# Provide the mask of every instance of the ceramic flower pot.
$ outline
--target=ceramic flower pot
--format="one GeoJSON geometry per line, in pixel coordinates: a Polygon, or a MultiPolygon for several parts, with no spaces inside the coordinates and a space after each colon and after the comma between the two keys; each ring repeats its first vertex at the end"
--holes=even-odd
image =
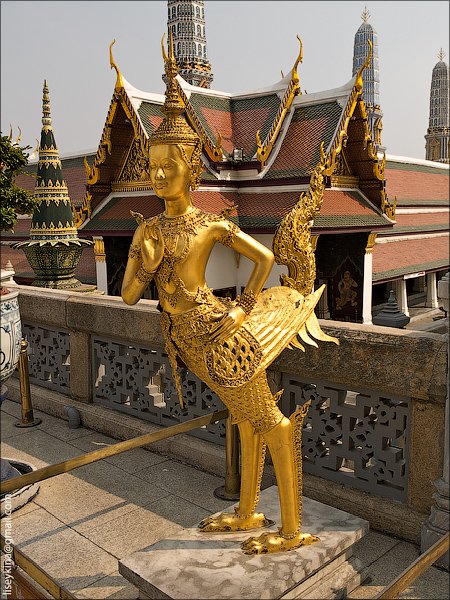
{"type": "Polygon", "coordinates": [[[18,290],[12,290],[8,293],[0,296],[1,321],[0,354],[0,382],[2,386],[13,373],[17,365],[21,348],[22,335],[18,299],[18,290]]]}

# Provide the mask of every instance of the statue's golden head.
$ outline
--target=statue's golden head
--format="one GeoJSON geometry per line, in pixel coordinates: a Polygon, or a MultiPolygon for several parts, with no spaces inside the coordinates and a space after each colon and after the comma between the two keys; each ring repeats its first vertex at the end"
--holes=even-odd
{"type": "Polygon", "coordinates": [[[183,115],[185,108],[184,104],[179,95],[176,80],[177,68],[173,50],[173,41],[170,33],[169,42],[169,56],[165,53],[164,44],[164,35],[162,41],[162,49],[167,80],[165,102],[162,110],[165,116],[162,122],[150,138],[150,161],[152,154],[152,148],[156,146],[177,146],[180,153],[180,158],[186,162],[191,173],[190,182],[190,188],[194,190],[199,186],[202,169],[201,155],[202,151],[202,143],[200,137],[187,122],[183,115]]]}

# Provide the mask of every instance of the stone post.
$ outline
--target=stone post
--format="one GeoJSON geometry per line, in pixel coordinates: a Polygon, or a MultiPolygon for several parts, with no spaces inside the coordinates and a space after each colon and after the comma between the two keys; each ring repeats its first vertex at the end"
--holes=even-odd
{"type": "Polygon", "coordinates": [[[407,293],[406,282],[403,278],[395,282],[395,294],[396,298],[400,311],[404,313],[406,316],[410,316],[409,314],[407,298],[407,293]]]}
{"type": "Polygon", "coordinates": [[[72,398],[78,401],[88,403],[92,402],[92,392],[93,386],[92,377],[91,350],[90,335],[84,332],[71,330],[70,335],[70,356],[71,364],[70,389],[72,398]]]}
{"type": "Polygon", "coordinates": [[[372,325],[372,288],[373,266],[373,250],[377,234],[375,233],[370,233],[369,235],[367,244],[365,249],[364,264],[363,287],[363,299],[362,316],[363,324],[372,325]]]}
{"type": "MultiPolygon", "coordinates": [[[[423,552],[433,545],[442,536],[449,531],[450,523],[450,504],[449,451],[449,392],[447,387],[447,393],[445,411],[445,430],[443,468],[442,477],[434,482],[436,490],[433,496],[434,503],[431,509],[431,514],[424,523],[422,527],[421,540],[421,550],[423,552]]],[[[448,271],[447,273],[439,283],[438,290],[439,305],[442,305],[448,316],[449,306],[449,289],[450,275],[448,271]]],[[[434,564],[449,570],[449,551],[434,564]]],[[[447,373],[450,373],[450,353],[448,353],[448,369],[447,373]]]]}
{"type": "Polygon", "coordinates": [[[104,242],[102,237],[93,237],[94,243],[94,251],[96,271],[96,286],[98,290],[107,294],[108,292],[107,277],[107,273],[106,256],[105,251],[104,242]]]}

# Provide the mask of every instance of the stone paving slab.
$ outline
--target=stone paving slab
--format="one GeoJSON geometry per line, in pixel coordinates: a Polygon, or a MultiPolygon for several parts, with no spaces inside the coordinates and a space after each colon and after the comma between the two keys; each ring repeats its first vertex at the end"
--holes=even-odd
{"type": "Polygon", "coordinates": [[[100,547],[65,525],[42,508],[14,519],[12,535],[14,543],[30,558],[34,560],[38,565],[70,591],[75,592],[84,588],[103,578],[117,569],[117,559],[100,547]]]}
{"type": "Polygon", "coordinates": [[[170,494],[166,491],[155,486],[143,486],[141,480],[134,479],[130,480],[125,472],[112,465],[98,465],[93,464],[73,471],[71,474],[63,474],[49,480],[42,482],[40,491],[35,500],[36,504],[44,508],[64,523],[82,534],[141,507],[170,494]],[[76,473],[87,469],[88,473],[76,473]]]}
{"type": "Polygon", "coordinates": [[[139,592],[135,586],[129,583],[126,579],[122,577],[118,571],[115,572],[97,581],[91,585],[77,592],[76,597],[85,600],[102,600],[106,599],[111,600],[138,600],[139,596],[139,592]]]}
{"type": "Polygon", "coordinates": [[[213,490],[223,485],[223,479],[184,464],[173,460],[169,460],[165,462],[136,472],[136,476],[144,480],[157,485],[175,495],[207,509],[212,512],[216,512],[223,510],[229,506],[229,501],[224,501],[213,496],[213,490]]]}
{"type": "MultiPolygon", "coordinates": [[[[354,548],[354,555],[367,563],[370,576],[366,582],[348,595],[349,600],[363,600],[367,598],[373,598],[379,593],[419,557],[420,551],[417,546],[376,532],[370,532],[366,539],[361,540],[354,548]],[[372,557],[370,553],[372,549],[372,557]]],[[[446,600],[450,597],[449,573],[436,567],[431,567],[398,597],[401,599],[446,600]]]]}
{"type": "MultiPolygon", "coordinates": [[[[135,473],[146,468],[165,461],[169,460],[167,457],[141,448],[137,448],[118,455],[106,458],[104,461],[114,465],[129,473],[135,473]]],[[[117,440],[103,434],[95,432],[96,433],[89,432],[88,435],[71,440],[71,444],[80,449],[80,453],[95,451],[117,443],[117,440]]]]}

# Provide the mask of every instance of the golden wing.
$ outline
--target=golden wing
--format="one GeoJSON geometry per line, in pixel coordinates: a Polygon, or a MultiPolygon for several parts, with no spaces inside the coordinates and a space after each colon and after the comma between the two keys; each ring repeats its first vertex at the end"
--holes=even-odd
{"type": "Polygon", "coordinates": [[[305,352],[305,348],[301,342],[317,347],[316,340],[336,343],[338,345],[339,341],[323,332],[315,315],[314,309],[325,288],[324,284],[315,292],[305,297],[296,290],[283,286],[273,287],[261,293],[256,304],[244,326],[249,329],[261,346],[262,352],[262,359],[258,368],[259,372],[266,369],[284,349],[296,347],[305,352]]]}
{"type": "Polygon", "coordinates": [[[322,142],[320,150],[321,154],[321,159],[311,175],[309,190],[300,194],[299,200],[293,208],[282,220],[274,236],[272,247],[277,264],[288,266],[288,275],[281,275],[281,284],[297,290],[306,297],[312,291],[316,274],[314,250],[311,243],[311,227],[314,219],[320,211],[322,205],[325,186],[324,171],[330,162],[324,151],[322,142]]]}

